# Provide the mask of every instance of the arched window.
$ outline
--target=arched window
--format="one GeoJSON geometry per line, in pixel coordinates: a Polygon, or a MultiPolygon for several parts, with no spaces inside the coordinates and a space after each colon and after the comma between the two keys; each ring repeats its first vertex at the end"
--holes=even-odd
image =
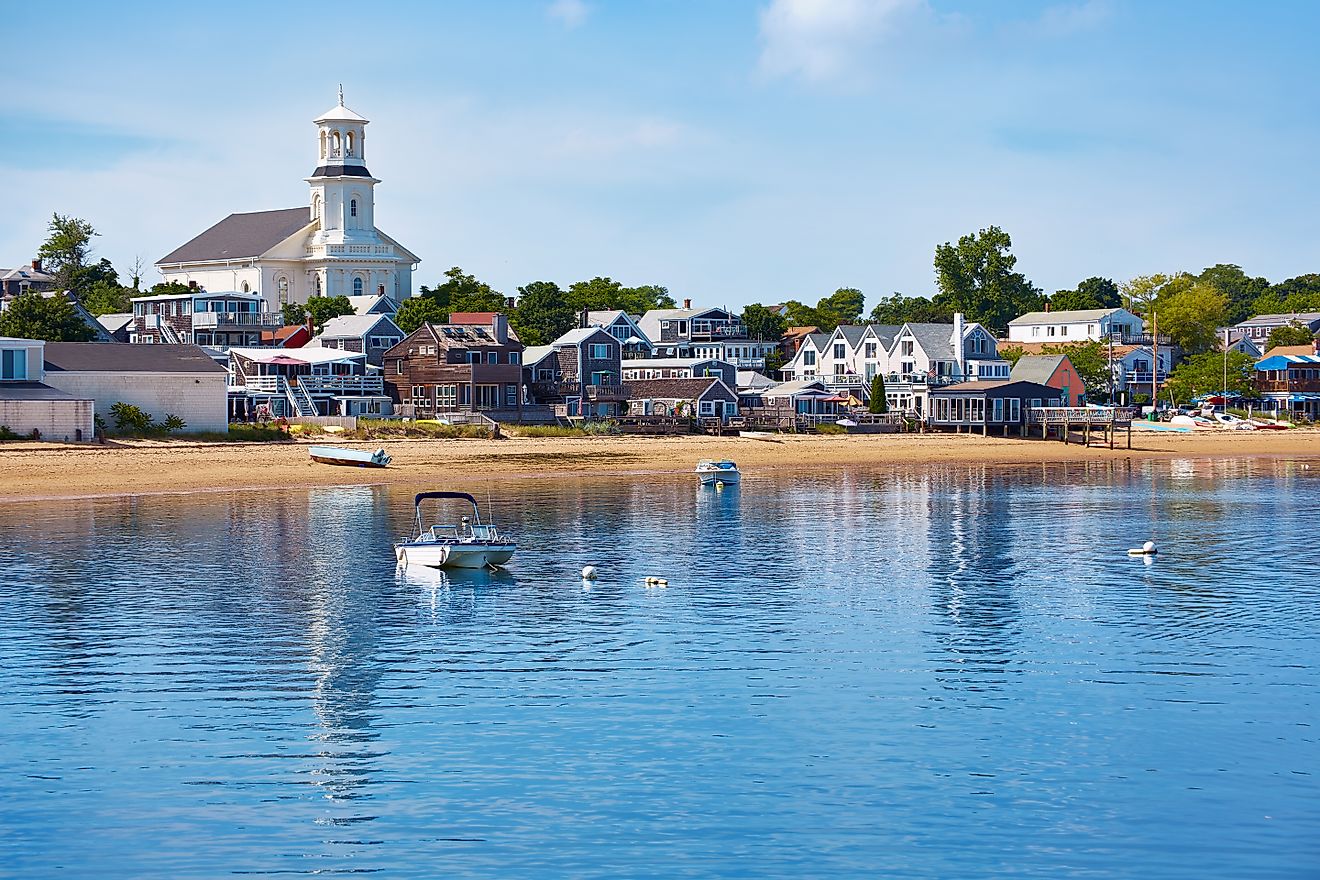
{"type": "Polygon", "coordinates": [[[346,140],[346,145],[347,155],[352,156],[354,153],[354,133],[351,131],[347,133],[346,140]]]}
{"type": "Polygon", "coordinates": [[[356,199],[352,199],[350,202],[350,217],[358,217],[358,205],[356,199]]]}
{"type": "Polygon", "coordinates": [[[312,209],[313,215],[313,219],[319,219],[321,215],[321,196],[318,194],[313,197],[312,209]]]}
{"type": "Polygon", "coordinates": [[[289,303],[289,280],[285,277],[280,277],[277,282],[278,292],[278,299],[281,306],[289,303]]]}
{"type": "Polygon", "coordinates": [[[250,293],[250,286],[248,282],[243,282],[241,289],[243,293],[250,293]]]}
{"type": "Polygon", "coordinates": [[[332,132],[331,141],[331,158],[338,158],[341,153],[341,137],[339,131],[332,132]]]}
{"type": "Polygon", "coordinates": [[[327,139],[325,130],[323,128],[320,133],[320,158],[324,160],[326,156],[327,139]]]}
{"type": "Polygon", "coordinates": [[[352,284],[353,296],[359,296],[363,295],[363,279],[359,277],[355,277],[352,284]]]}
{"type": "Polygon", "coordinates": [[[377,294],[384,297],[385,291],[385,287],[383,284],[379,284],[377,290],[377,294]]]}
{"type": "Polygon", "coordinates": [[[318,297],[322,295],[322,282],[319,273],[314,276],[314,294],[318,297]]]}

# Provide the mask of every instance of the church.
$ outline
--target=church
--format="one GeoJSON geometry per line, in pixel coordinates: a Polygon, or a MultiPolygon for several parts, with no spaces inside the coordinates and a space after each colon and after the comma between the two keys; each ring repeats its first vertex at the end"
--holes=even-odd
{"type": "Polygon", "coordinates": [[[356,296],[387,295],[396,303],[410,296],[412,273],[420,259],[375,226],[374,187],[378,182],[365,165],[365,119],[345,106],[341,87],[338,105],[316,118],[318,164],[308,179],[310,206],[277,210],[232,214],[155,263],[164,279],[198,286],[212,292],[231,291],[261,295],[266,311],[277,311],[286,303],[305,303],[310,296],[356,296]]]}

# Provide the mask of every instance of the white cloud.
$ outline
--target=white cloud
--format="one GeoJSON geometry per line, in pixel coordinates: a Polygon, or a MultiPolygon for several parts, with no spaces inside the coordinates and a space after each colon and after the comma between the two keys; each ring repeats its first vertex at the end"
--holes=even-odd
{"type": "Polygon", "coordinates": [[[1048,37],[1063,37],[1091,30],[1103,24],[1110,16],[1112,8],[1108,0],[1082,0],[1082,2],[1064,3],[1046,8],[1030,28],[1035,32],[1048,37]]]}
{"type": "Polygon", "coordinates": [[[877,53],[912,19],[929,11],[925,0],[773,0],[760,15],[760,30],[763,46],[760,62],[762,72],[771,76],[801,77],[808,82],[854,84],[867,78],[867,72],[877,53]]]}
{"type": "Polygon", "coordinates": [[[584,23],[590,11],[587,5],[581,0],[554,0],[547,9],[546,14],[552,19],[557,21],[568,29],[573,29],[584,23]]]}

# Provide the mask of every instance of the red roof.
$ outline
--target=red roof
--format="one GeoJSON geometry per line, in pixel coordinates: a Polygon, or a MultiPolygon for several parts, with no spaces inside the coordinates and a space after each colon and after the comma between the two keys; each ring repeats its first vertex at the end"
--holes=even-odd
{"type": "Polygon", "coordinates": [[[463,325],[490,325],[499,313],[495,312],[455,312],[451,314],[447,323],[463,325]]]}

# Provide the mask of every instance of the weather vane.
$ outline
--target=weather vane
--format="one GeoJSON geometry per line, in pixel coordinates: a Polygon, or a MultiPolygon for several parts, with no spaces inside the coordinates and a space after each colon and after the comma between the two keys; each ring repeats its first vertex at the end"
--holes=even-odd
{"type": "Polygon", "coordinates": [[[343,93],[342,82],[338,89],[338,101],[341,106],[344,104],[343,97],[343,93]]]}

